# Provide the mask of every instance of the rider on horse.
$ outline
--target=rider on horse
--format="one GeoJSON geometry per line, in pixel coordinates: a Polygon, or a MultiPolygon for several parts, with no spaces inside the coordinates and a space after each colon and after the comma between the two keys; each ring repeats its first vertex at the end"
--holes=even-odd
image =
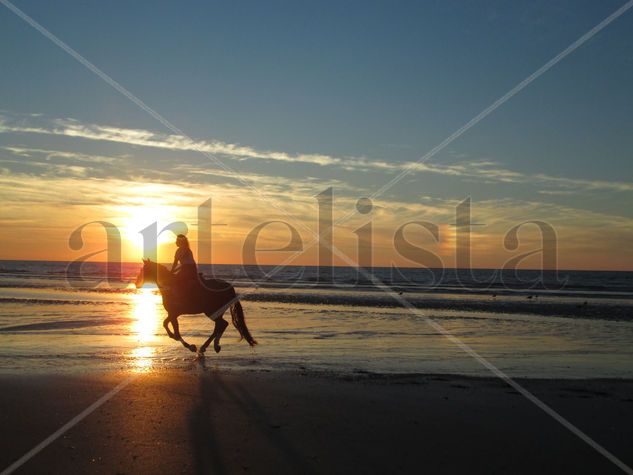
{"type": "Polygon", "coordinates": [[[135,284],[137,288],[141,288],[146,282],[154,282],[158,287],[163,298],[163,305],[168,315],[163,322],[163,326],[170,337],[180,342],[191,351],[196,352],[197,347],[186,342],[179,333],[178,316],[185,314],[193,315],[203,313],[216,323],[213,333],[200,348],[199,353],[203,353],[212,341],[215,351],[220,352],[220,339],[228,324],[222,317],[226,310],[230,310],[232,322],[242,337],[253,347],[258,342],[253,338],[246,324],[242,307],[234,288],[230,283],[220,279],[204,278],[198,274],[196,264],[187,239],[183,234],[177,236],[176,244],[178,248],[176,252],[172,270],[148,259],[143,259],[143,265],[136,279],[135,284]],[[170,323],[174,331],[169,328],[170,323]]]}
{"type": "Polygon", "coordinates": [[[174,283],[175,291],[178,296],[182,297],[186,295],[188,291],[198,285],[198,279],[197,266],[192,253],[188,239],[184,234],[178,234],[176,241],[177,248],[172,266],[171,273],[175,276],[174,283]]]}

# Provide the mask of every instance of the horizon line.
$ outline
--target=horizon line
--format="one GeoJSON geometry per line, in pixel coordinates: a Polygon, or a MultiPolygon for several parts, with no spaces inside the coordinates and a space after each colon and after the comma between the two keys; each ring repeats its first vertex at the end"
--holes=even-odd
{"type": "MultiPolygon", "coordinates": [[[[502,268],[480,267],[454,267],[432,268],[417,266],[372,266],[368,269],[389,269],[394,268],[398,269],[443,270],[503,270],[502,268]]],[[[633,269],[628,270],[608,269],[594,269],[582,268],[574,269],[566,268],[554,269],[532,268],[521,268],[513,270],[526,271],[536,271],[579,272],[633,272],[633,269]]],[[[9,259],[1,258],[0,262],[44,262],[67,263],[74,262],[70,260],[42,259],[9,259]]],[[[206,266],[211,265],[236,266],[277,266],[280,264],[261,264],[227,263],[201,263],[197,262],[198,266],[202,265],[206,266]]],[[[319,266],[321,265],[307,265],[289,264],[282,267],[314,267],[316,268],[325,267],[357,269],[355,266],[343,265],[319,266]]],[[[85,263],[104,264],[108,264],[110,261],[85,261],[85,263]]],[[[137,261],[122,261],[121,264],[137,264],[137,261]]],[[[168,264],[171,262],[156,262],[159,264],[168,264]]]]}

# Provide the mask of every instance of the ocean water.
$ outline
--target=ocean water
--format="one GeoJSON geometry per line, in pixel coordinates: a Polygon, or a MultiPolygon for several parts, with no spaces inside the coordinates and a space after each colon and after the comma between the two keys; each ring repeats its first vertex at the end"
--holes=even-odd
{"type": "MultiPolygon", "coordinates": [[[[523,271],[516,273],[482,270],[370,269],[375,276],[418,309],[417,315],[349,268],[320,269],[313,267],[287,267],[266,278],[273,267],[201,266],[201,272],[233,282],[242,299],[248,326],[260,344],[253,349],[239,339],[236,330],[229,326],[222,341],[222,353],[208,352],[203,364],[208,368],[223,370],[311,370],[341,373],[448,373],[486,376],[490,373],[427,322],[431,319],[512,377],[560,378],[633,378],[633,272],[551,272],[523,271]]],[[[156,371],[165,368],[195,368],[203,362],[165,335],[161,323],[165,315],[158,289],[147,287],[137,290],[131,285],[141,265],[126,264],[106,281],[106,265],[88,262],[80,271],[63,262],[0,261],[0,372],[156,371]]],[[[203,315],[180,317],[181,331],[188,342],[200,345],[213,330],[213,322],[203,315]]]]}

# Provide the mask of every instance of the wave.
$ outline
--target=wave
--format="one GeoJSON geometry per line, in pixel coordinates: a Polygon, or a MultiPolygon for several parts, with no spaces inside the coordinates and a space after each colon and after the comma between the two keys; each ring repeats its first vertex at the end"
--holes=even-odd
{"type": "MultiPolygon", "coordinates": [[[[590,303],[580,302],[549,301],[545,302],[528,300],[524,301],[495,299],[471,299],[457,300],[453,298],[439,298],[407,297],[406,301],[417,309],[460,311],[514,314],[529,314],[545,316],[556,316],[578,318],[588,318],[629,321],[633,321],[633,304],[607,304],[599,301],[590,303]]],[[[242,297],[244,301],[273,302],[296,304],[349,306],[357,306],[377,308],[405,308],[401,303],[384,294],[368,295],[359,295],[297,294],[261,293],[263,294],[249,294],[242,297]]]]}
{"type": "MultiPolygon", "coordinates": [[[[540,298],[530,295],[526,297],[468,295],[408,293],[402,296],[409,305],[421,310],[437,310],[461,312],[519,314],[628,321],[633,320],[633,302],[626,300],[595,299],[588,301],[576,298],[540,298]]],[[[323,306],[383,308],[405,308],[405,304],[382,292],[354,292],[321,290],[317,291],[288,291],[265,289],[250,293],[244,292],[239,295],[244,302],[267,302],[281,304],[299,304],[310,305],[314,311],[323,306]]],[[[119,300],[92,298],[90,292],[77,293],[75,298],[66,288],[63,297],[59,298],[25,296],[27,297],[12,296],[0,297],[0,303],[39,306],[62,305],[83,306],[127,306],[133,302],[129,299],[123,298],[119,300]]],[[[119,293],[110,290],[98,294],[107,294],[119,293]]],[[[136,290],[125,290],[125,293],[135,294],[136,290]]]]}
{"type": "Polygon", "coordinates": [[[41,331],[47,330],[60,330],[100,326],[118,324],[124,323],[129,321],[129,319],[118,318],[114,319],[110,318],[105,319],[90,319],[41,322],[36,323],[16,325],[0,327],[0,333],[9,332],[41,331]]]}
{"type": "Polygon", "coordinates": [[[126,302],[118,301],[85,300],[57,299],[29,298],[7,297],[0,297],[0,303],[13,303],[39,305],[126,305],[126,302]]]}

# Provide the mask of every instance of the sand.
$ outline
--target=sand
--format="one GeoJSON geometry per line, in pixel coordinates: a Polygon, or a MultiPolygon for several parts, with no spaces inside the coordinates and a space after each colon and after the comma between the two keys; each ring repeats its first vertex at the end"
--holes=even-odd
{"type": "MultiPolygon", "coordinates": [[[[217,372],[201,368],[190,371],[163,371],[141,375],[117,395],[25,464],[17,473],[377,473],[622,473],[618,468],[523,397],[495,379],[448,376],[386,376],[363,374],[352,376],[312,373],[217,372]]],[[[127,377],[123,374],[0,376],[0,431],[3,449],[0,455],[0,469],[3,469],[127,377]]],[[[626,463],[633,466],[633,382],[612,380],[572,381],[520,380],[522,384],[626,463]]]]}

